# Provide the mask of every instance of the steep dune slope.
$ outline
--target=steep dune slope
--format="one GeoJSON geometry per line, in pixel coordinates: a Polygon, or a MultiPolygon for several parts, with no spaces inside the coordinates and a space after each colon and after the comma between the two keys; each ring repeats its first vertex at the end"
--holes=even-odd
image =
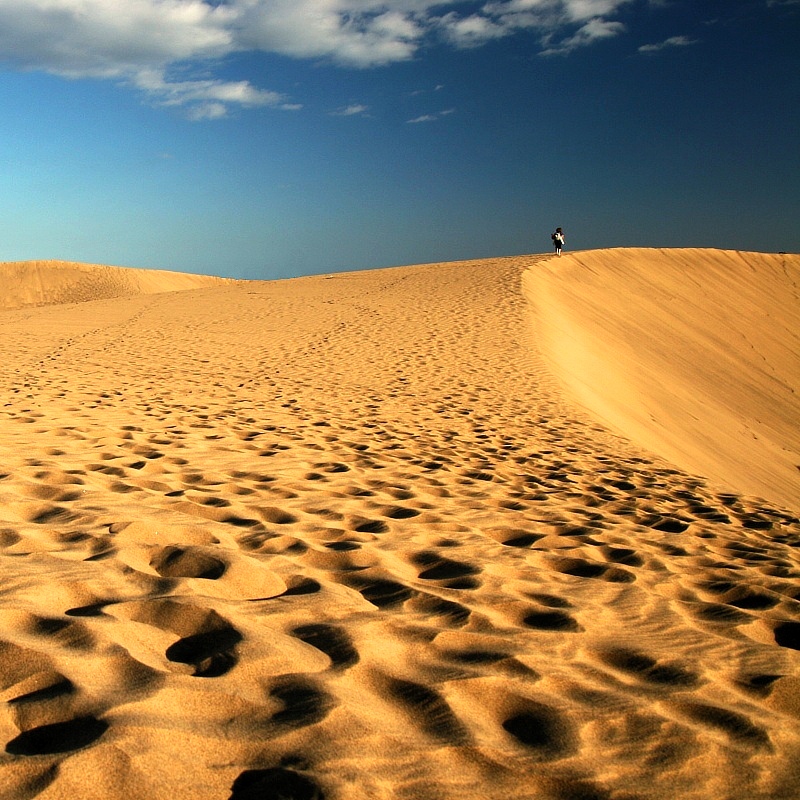
{"type": "Polygon", "coordinates": [[[529,271],[525,278],[527,294],[537,309],[543,348],[549,363],[575,400],[623,435],[685,469],[704,476],[721,485],[798,508],[800,500],[800,256],[705,250],[616,249],[572,254],[529,271]]]}

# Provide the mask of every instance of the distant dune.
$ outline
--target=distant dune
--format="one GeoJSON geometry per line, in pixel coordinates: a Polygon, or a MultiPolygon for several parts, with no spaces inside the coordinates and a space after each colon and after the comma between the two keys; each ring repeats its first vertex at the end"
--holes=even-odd
{"type": "Polygon", "coordinates": [[[230,281],[221,278],[159,270],[129,268],[53,260],[34,260],[28,261],[0,263],[0,307],[5,309],[65,303],[74,303],[140,294],[150,294],[184,290],[219,285],[230,281]]]}
{"type": "Polygon", "coordinates": [[[571,254],[525,275],[528,295],[536,307],[547,361],[578,402],[626,437],[686,469],[742,492],[758,495],[796,508],[800,506],[800,256],[712,250],[614,249],[571,254]]]}
{"type": "Polygon", "coordinates": [[[260,282],[79,265],[6,265],[0,326],[0,792],[3,800],[252,800],[794,800],[800,796],[800,503],[794,493],[797,450],[797,258],[707,251],[616,250],[476,260],[260,282]]]}

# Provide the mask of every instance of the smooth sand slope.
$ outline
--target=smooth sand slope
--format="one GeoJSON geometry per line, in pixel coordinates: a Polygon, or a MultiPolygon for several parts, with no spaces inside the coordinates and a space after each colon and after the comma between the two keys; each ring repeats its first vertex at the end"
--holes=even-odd
{"type": "Polygon", "coordinates": [[[0,263],[0,309],[6,309],[45,305],[82,302],[141,294],[149,294],[185,290],[230,283],[230,279],[158,270],[137,269],[51,260],[28,261],[0,263]]]}
{"type": "MultiPolygon", "coordinates": [[[[530,256],[191,289],[0,312],[0,702],[0,798],[10,798],[379,800],[719,798],[795,798],[800,792],[800,526],[797,505],[772,503],[690,473],[600,425],[552,372],[564,360],[544,326],[573,312],[555,290],[560,270],[574,275],[567,257],[530,256]],[[547,284],[555,305],[545,313],[532,285],[529,270],[547,284]]],[[[694,328],[687,328],[681,354],[694,352],[694,328]]],[[[744,439],[741,458],[762,462],[744,439]]]]}
{"type": "Polygon", "coordinates": [[[572,254],[525,275],[528,296],[537,309],[543,348],[549,363],[577,401],[622,434],[683,467],[729,487],[799,508],[800,504],[800,256],[711,250],[612,249],[572,254]]]}

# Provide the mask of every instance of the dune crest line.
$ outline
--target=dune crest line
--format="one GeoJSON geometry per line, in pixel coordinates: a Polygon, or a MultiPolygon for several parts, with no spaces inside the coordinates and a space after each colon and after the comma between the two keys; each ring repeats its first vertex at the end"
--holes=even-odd
{"type": "Polygon", "coordinates": [[[32,260],[0,263],[0,282],[3,288],[0,294],[0,309],[85,302],[134,295],[178,291],[231,283],[230,279],[161,270],[142,269],[53,260],[32,260]]]}

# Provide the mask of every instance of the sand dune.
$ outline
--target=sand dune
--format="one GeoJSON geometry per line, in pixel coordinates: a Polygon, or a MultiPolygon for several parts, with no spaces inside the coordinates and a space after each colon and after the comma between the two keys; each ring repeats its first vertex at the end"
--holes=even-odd
{"type": "MultiPolygon", "coordinates": [[[[622,289],[614,264],[629,257],[646,272],[642,254],[534,256],[398,268],[273,282],[228,282],[184,291],[126,292],[0,312],[0,563],[4,577],[0,599],[0,798],[166,798],[489,799],[795,798],[800,792],[796,758],[800,752],[800,525],[797,504],[757,499],[722,473],[712,480],[669,460],[657,440],[619,424],[611,431],[576,400],[557,326],[584,343],[573,354],[594,370],[595,340],[607,350],[609,377],[653,367],[665,380],[714,384],[629,340],[621,313],[606,332],[577,285],[573,306],[558,285],[601,270],[622,289]]],[[[672,360],[695,358],[715,322],[683,319],[672,360]]],[[[772,451],[740,438],[741,459],[772,469],[772,451]]],[[[793,413],[780,392],[764,394],[759,420],[793,413]]],[[[729,285],[719,278],[708,314],[724,309],[729,285]]],[[[765,381],[750,366],[739,376],[756,394],[765,381]]],[[[721,257],[692,250],[680,256],[688,266],[721,257]]],[[[632,282],[625,302],[642,302],[632,282]]],[[[672,399],[670,425],[682,420],[672,399]]]]}
{"type": "Polygon", "coordinates": [[[159,270],[138,269],[52,260],[29,261],[0,263],[0,282],[3,288],[0,294],[0,309],[82,302],[133,295],[159,293],[184,290],[228,283],[229,279],[159,270]]]}
{"type": "Polygon", "coordinates": [[[578,402],[627,437],[684,468],[740,491],[797,507],[800,503],[800,256],[705,250],[664,250],[630,249],[576,253],[526,275],[529,297],[536,306],[548,361],[578,402]]]}

